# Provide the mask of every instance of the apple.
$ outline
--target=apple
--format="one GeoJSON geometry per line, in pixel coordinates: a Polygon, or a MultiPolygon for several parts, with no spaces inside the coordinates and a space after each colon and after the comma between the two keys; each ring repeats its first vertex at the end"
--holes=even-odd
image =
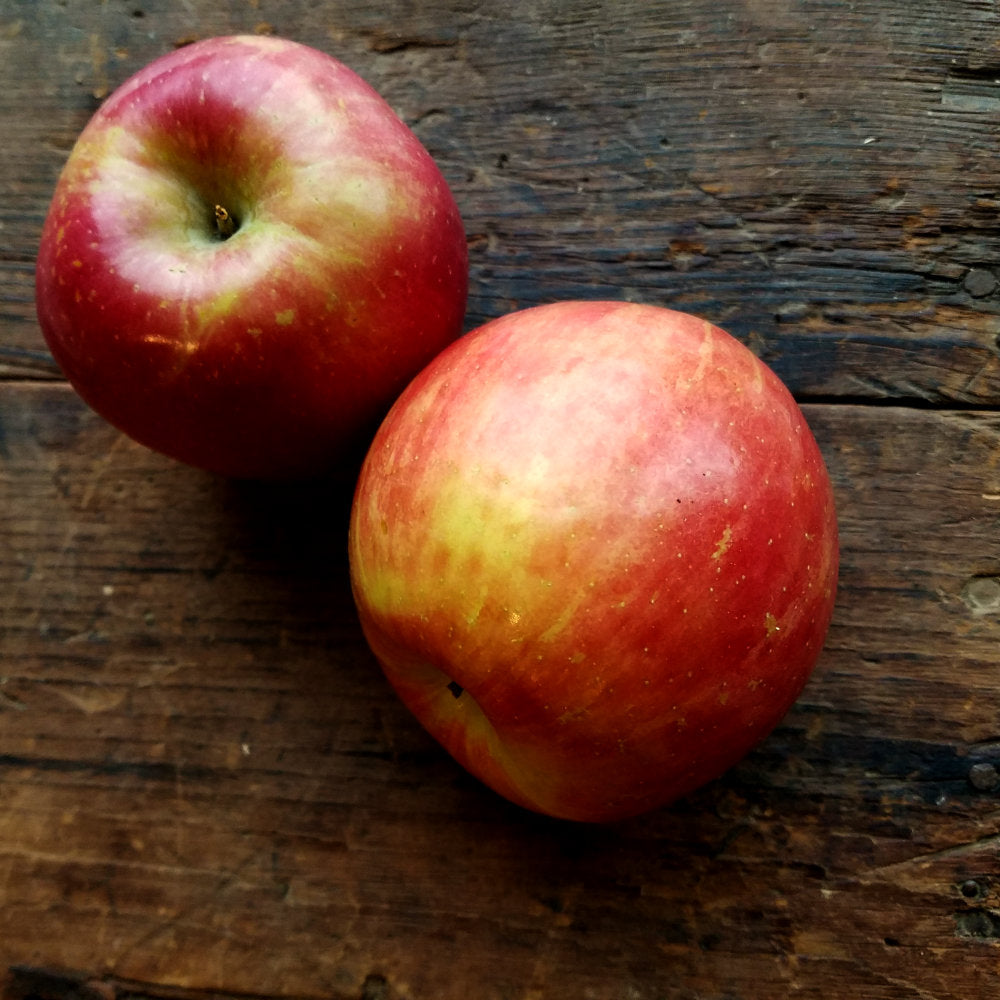
{"type": "Polygon", "coordinates": [[[388,679],[414,715],[465,768],[512,802],[555,817],[596,822],[623,819],[669,803],[724,772],[776,726],[800,693],[820,654],[833,609],[838,562],[837,524],[830,482],[819,448],[792,396],[774,373],[736,339],[703,319],[658,307],[612,302],[565,302],[521,310],[488,323],[446,348],[401,394],[374,437],[357,483],[349,529],[350,580],[365,636],[388,679]]]}
{"type": "Polygon", "coordinates": [[[301,476],[325,471],[352,448],[359,456],[386,410],[407,381],[462,330],[468,282],[467,246],[457,204],[434,160],[383,99],[355,73],[329,55],[288,39],[234,35],[199,41],[153,61],[114,92],[86,125],[61,172],[41,236],[36,275],[38,321],[54,357],[83,399],[124,433],[183,462],[235,477],[301,476]]]}

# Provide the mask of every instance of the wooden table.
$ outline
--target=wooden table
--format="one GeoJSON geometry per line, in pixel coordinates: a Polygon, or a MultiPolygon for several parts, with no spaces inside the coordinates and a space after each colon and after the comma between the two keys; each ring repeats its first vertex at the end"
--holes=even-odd
{"type": "Polygon", "coordinates": [[[1000,27],[993,0],[445,0],[208,2],[0,0],[0,966],[9,998],[286,997],[368,1000],[971,1000],[1000,996],[1000,27]],[[694,311],[731,330],[772,366],[799,398],[827,459],[839,501],[843,564],[835,620],[814,678],[779,730],[729,774],[669,809],[609,827],[557,823],[512,807],[463,774],[397,703],[363,643],[350,601],[343,546],[351,482],[284,488],[228,482],[176,464],[127,440],[84,407],[50,360],[34,318],[33,267],[40,227],[59,169],[81,127],[111,89],[155,56],[195,38],[237,31],[277,32],[337,54],[380,89],[440,162],[464,214],[472,258],[469,327],[513,308],[568,297],[629,298],[694,311]]]}

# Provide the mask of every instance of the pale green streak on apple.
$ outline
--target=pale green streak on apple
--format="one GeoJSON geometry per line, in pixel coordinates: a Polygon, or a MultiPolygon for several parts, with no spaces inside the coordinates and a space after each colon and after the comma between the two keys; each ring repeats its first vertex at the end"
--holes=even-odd
{"type": "Polygon", "coordinates": [[[477,629],[506,629],[510,643],[523,643],[528,637],[548,643],[558,640],[590,595],[587,584],[574,585],[571,592],[564,579],[557,588],[553,580],[529,571],[530,554],[546,529],[531,491],[518,495],[501,487],[499,493],[479,494],[468,478],[455,472],[441,483],[421,530],[427,531],[428,543],[419,548],[424,554],[422,565],[397,567],[391,557],[383,559],[371,574],[364,565],[357,567],[365,578],[364,589],[373,607],[386,616],[425,617],[442,607],[467,628],[465,639],[472,642],[477,629]],[[442,549],[448,553],[441,569],[435,569],[442,549]],[[481,565],[485,570],[470,572],[472,565],[481,565]]]}
{"type": "MultiPolygon", "coordinates": [[[[396,569],[390,553],[380,563],[378,580],[365,583],[372,603],[389,615],[424,616],[437,607],[459,607],[456,618],[470,628],[496,626],[479,620],[488,604],[495,619],[506,620],[513,642],[529,636],[544,643],[555,643],[595,598],[594,591],[606,572],[627,573],[633,556],[608,533],[602,537],[601,566],[565,565],[557,583],[528,572],[536,546],[562,542],[568,556],[577,548],[574,525],[587,525],[588,538],[596,528],[588,519],[588,507],[609,508],[593,496],[603,483],[624,483],[621,473],[597,475],[592,468],[578,468],[576,452],[550,447],[565,434],[564,405],[567,399],[582,398],[586,390],[575,383],[588,379],[585,365],[578,368],[555,366],[553,375],[524,393],[516,377],[480,401],[478,417],[464,425],[482,428],[475,441],[450,439],[440,442],[440,455],[504,454],[503,438],[524,442],[519,456],[508,455],[505,469],[477,463],[447,476],[438,468],[425,473],[424,502],[430,508],[420,521],[429,541],[408,550],[426,552],[424,566],[396,569]],[[434,575],[435,540],[448,553],[446,576],[434,575]],[[553,494],[553,483],[578,483],[577,492],[553,494]],[[467,568],[478,564],[489,569],[471,572],[467,568]],[[432,489],[430,477],[443,477],[432,489]],[[484,581],[473,589],[470,580],[484,581]]],[[[604,415],[620,413],[636,391],[653,391],[637,361],[603,358],[608,373],[601,385],[601,398],[589,392],[591,407],[580,415],[576,431],[582,439],[606,435],[615,422],[604,415]]],[[[619,498],[637,517],[661,523],[668,515],[645,509],[662,489],[645,489],[637,482],[633,496],[619,498]]],[[[447,379],[438,385],[443,401],[425,400],[429,420],[440,406],[447,407],[447,379]]],[[[603,459],[613,466],[619,462],[620,449],[610,442],[603,459]]],[[[617,430],[625,437],[648,433],[638,425],[617,430]]],[[[423,465],[404,449],[399,462],[423,465]]],[[[710,363],[712,349],[705,348],[706,364],[710,363]]]]}
{"type": "Polygon", "coordinates": [[[201,332],[210,328],[217,321],[233,313],[243,295],[242,291],[235,288],[220,293],[209,300],[196,303],[193,308],[196,325],[196,331],[189,331],[189,339],[196,341],[200,339],[201,332]]]}
{"type": "MultiPolygon", "coordinates": [[[[609,337],[606,350],[600,351],[604,376],[595,395],[587,356],[554,360],[550,374],[524,390],[518,377],[512,377],[479,401],[478,414],[462,425],[478,428],[471,441],[447,436],[440,442],[439,460],[454,455],[457,471],[448,476],[438,467],[424,472],[422,528],[427,542],[403,548],[425,553],[422,565],[396,568],[389,552],[381,561],[378,584],[369,591],[374,604],[387,614],[421,618],[440,608],[460,608],[455,618],[471,631],[507,627],[512,641],[558,642],[582,615],[598,608],[609,573],[625,582],[636,560],[626,541],[616,544],[614,524],[593,521],[594,511],[619,509],[621,518],[639,519],[666,544],[680,511],[664,500],[688,455],[664,453],[654,467],[624,466],[621,460],[631,443],[645,439],[652,429],[616,419],[639,394],[661,395],[664,386],[638,360],[616,356],[617,338],[609,337]],[[551,446],[567,433],[564,414],[569,400],[588,398],[588,407],[578,413],[574,432],[582,439],[607,439],[607,446],[597,458],[609,465],[603,473],[593,469],[594,453],[588,453],[589,466],[579,467],[576,450],[551,446]],[[529,572],[534,551],[556,544],[574,564],[553,568],[554,581],[529,572]],[[467,454],[502,456],[503,468],[464,461],[467,454]],[[519,454],[505,445],[511,440],[522,442],[519,454]],[[587,550],[599,558],[599,564],[587,565],[587,550]],[[615,496],[599,496],[606,489],[614,489],[615,496]],[[490,621],[482,617],[489,605],[490,621]]],[[[694,346],[698,361],[691,375],[672,387],[680,397],[700,392],[702,379],[724,375],[717,363],[713,329],[705,324],[694,346]]],[[[722,445],[698,457],[714,494],[733,472],[731,449],[722,445]]],[[[451,397],[447,376],[442,376],[435,394],[423,403],[428,419],[434,422],[451,397]]],[[[732,526],[727,524],[704,557],[717,567],[732,543],[732,526]]],[[[399,457],[401,466],[421,462],[404,446],[399,457]]],[[[756,397],[763,389],[762,380],[753,379],[749,388],[756,397]]],[[[678,421],[686,412],[681,404],[671,412],[678,421]]],[[[536,564],[553,566],[551,555],[536,564]]],[[[617,595],[615,609],[625,607],[617,595]]]]}
{"type": "MultiPolygon", "coordinates": [[[[475,626],[488,602],[497,580],[503,580],[503,596],[501,601],[506,618],[515,625],[520,625],[527,609],[533,607],[532,592],[538,588],[538,581],[530,578],[524,570],[520,555],[528,522],[527,511],[518,512],[514,503],[498,516],[495,507],[470,495],[467,484],[457,478],[441,491],[431,518],[438,537],[450,552],[449,567],[455,570],[452,578],[440,581],[447,587],[462,586],[462,616],[470,628],[475,626]],[[475,576],[464,571],[473,558],[481,558],[490,571],[476,589],[470,589],[468,581],[475,576]]],[[[523,625],[518,631],[518,639],[523,632],[523,625]]]]}

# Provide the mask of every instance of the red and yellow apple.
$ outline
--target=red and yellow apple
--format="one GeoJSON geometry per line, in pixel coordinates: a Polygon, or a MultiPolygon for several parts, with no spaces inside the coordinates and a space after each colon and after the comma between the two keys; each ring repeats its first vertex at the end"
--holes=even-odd
{"type": "Polygon", "coordinates": [[[722,773],[772,730],[796,699],[815,665],[831,618],[838,565],[837,527],[830,481],[817,444],[790,393],[765,365],[727,332],[693,316],[655,307],[603,302],[567,302],[520,311],[488,323],[444,350],[402,393],[374,438],[355,492],[349,539],[352,585],[365,636],[392,685],[420,721],[462,765],[511,801],[552,816],[592,822],[620,819],[668,803],[722,773]]]}
{"type": "Polygon", "coordinates": [[[58,182],[41,238],[36,278],[38,319],[54,357],[82,397],[104,417],[137,440],[185,462],[236,477],[306,475],[323,471],[350,447],[359,450],[405,383],[462,330],[468,282],[467,248],[459,212],[442,174],[423,146],[377,93],[345,65],[314,49],[282,38],[235,36],[204,40],[159,58],[123,84],[99,109],[79,137],[58,182]]]}

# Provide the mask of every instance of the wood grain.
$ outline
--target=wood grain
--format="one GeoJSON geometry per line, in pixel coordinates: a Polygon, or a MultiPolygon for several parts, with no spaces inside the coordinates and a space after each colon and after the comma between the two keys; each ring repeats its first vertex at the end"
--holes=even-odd
{"type": "Polygon", "coordinates": [[[680,0],[640,3],[533,0],[494,7],[465,0],[382,4],[258,2],[242,4],[119,2],[83,7],[46,0],[4,0],[0,7],[0,115],[7,131],[0,167],[0,320],[4,325],[0,370],[11,377],[56,375],[33,322],[32,261],[49,194],[75,136],[108,91],[159,53],[199,37],[234,31],[274,31],[320,47],[347,61],[385,95],[438,159],[460,202],[472,250],[471,326],[516,307],[567,297],[633,298],[699,312],[751,344],[800,396],[905,399],[993,406],[1000,397],[1000,247],[996,226],[1000,88],[1000,23],[993,5],[977,0],[914,5],[897,0],[680,0]]]}
{"type": "Polygon", "coordinates": [[[1000,162],[1000,16],[990,0],[597,0],[323,2],[0,0],[0,993],[6,1000],[280,998],[332,1000],[994,1000],[1000,961],[1000,344],[1000,162]],[[473,268],[469,326],[519,306],[566,297],[630,298],[693,310],[729,329],[772,365],[802,401],[834,477],[844,556],[834,627],[813,680],[777,732],[726,776],[671,808],[607,828],[559,823],[515,809],[466,776],[399,706],[362,641],[347,584],[345,536],[353,469],[320,483],[285,488],[227,482],[172,463],[130,442],[89,412],[59,376],[34,321],[33,271],[38,235],[58,172],[83,124],[114,87],[157,55],[197,38],[234,31],[276,32],[322,48],[353,66],[388,98],[442,165],[465,217],[473,268]]]}
{"type": "Polygon", "coordinates": [[[674,807],[623,825],[591,828],[549,821],[510,807],[464,775],[400,708],[366,650],[351,609],[343,551],[347,483],[286,489],[231,484],[171,463],[118,436],[62,386],[7,384],[0,397],[5,443],[0,490],[3,614],[0,749],[0,959],[9,964],[241,994],[353,998],[380,982],[389,997],[479,997],[858,997],[991,997],[1000,929],[995,864],[1000,807],[989,769],[1000,762],[1000,692],[994,674],[1000,630],[1000,417],[990,414],[824,405],[806,407],[835,481],[843,540],[841,592],[827,650],[806,693],[776,733],[728,776],[674,807]]]}

